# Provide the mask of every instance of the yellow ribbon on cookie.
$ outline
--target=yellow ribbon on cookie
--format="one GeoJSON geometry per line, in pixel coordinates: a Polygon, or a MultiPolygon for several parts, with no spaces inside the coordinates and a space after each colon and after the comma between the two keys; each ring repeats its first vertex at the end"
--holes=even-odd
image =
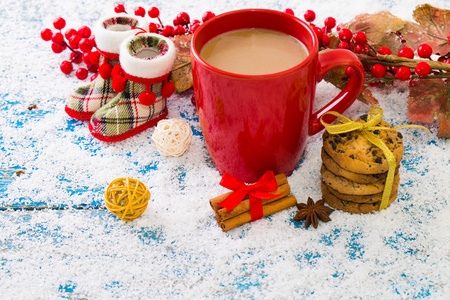
{"type": "Polygon", "coordinates": [[[321,116],[320,121],[327,131],[331,134],[339,134],[354,131],[358,131],[370,142],[382,150],[387,160],[389,167],[385,185],[383,192],[379,210],[385,209],[388,205],[389,198],[392,190],[396,166],[396,160],[393,154],[390,150],[380,138],[371,132],[375,130],[396,130],[402,128],[421,128],[427,130],[431,135],[431,133],[426,127],[418,125],[403,125],[395,127],[390,127],[376,126],[382,121],[383,109],[379,107],[374,107],[368,112],[367,122],[356,122],[336,112],[332,111],[327,112],[321,116]],[[322,119],[325,114],[330,114],[339,118],[343,121],[343,123],[337,124],[328,124],[322,119]]]}

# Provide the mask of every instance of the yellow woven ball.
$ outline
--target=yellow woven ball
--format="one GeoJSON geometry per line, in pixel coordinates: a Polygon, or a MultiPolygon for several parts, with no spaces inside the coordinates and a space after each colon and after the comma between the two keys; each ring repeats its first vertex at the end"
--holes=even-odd
{"type": "Polygon", "coordinates": [[[147,187],[141,182],[139,180],[126,177],[127,178],[117,178],[109,184],[104,195],[107,209],[124,221],[132,221],[141,215],[145,210],[151,195],[147,187]]]}

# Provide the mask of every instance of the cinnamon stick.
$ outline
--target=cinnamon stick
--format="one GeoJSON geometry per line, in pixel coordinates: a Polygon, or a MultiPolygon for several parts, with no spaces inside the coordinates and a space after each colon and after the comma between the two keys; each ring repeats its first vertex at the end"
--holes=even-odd
{"type": "MultiPolygon", "coordinates": [[[[291,195],[286,197],[285,197],[270,203],[263,205],[263,216],[265,217],[278,212],[284,210],[293,206],[297,203],[295,196],[291,195]]],[[[250,211],[248,211],[229,219],[219,222],[218,223],[224,232],[240,226],[247,223],[251,222],[251,216],[250,211]]]]}
{"type": "MultiPolygon", "coordinates": [[[[217,213],[218,210],[223,209],[218,203],[222,202],[224,200],[230,195],[233,193],[233,190],[222,195],[216,197],[212,199],[210,199],[210,204],[213,210],[217,213]]],[[[277,174],[279,175],[275,175],[275,177],[278,187],[279,187],[284,184],[288,184],[287,177],[283,174],[277,174]]],[[[279,194],[280,192],[277,193],[276,191],[271,193],[275,194],[279,194]]],[[[248,200],[248,196],[247,195],[244,199],[244,200],[248,200]]]]}
{"type": "MultiPolygon", "coordinates": [[[[229,211],[225,208],[221,208],[216,211],[216,218],[221,221],[223,221],[231,218],[241,214],[250,210],[250,202],[248,197],[247,197],[242,201],[235,207],[229,211]]],[[[285,197],[289,195],[291,190],[290,185],[287,183],[278,187],[276,191],[269,193],[276,195],[281,194],[280,196],[270,199],[261,199],[262,204],[263,206],[277,200],[285,197]]]]}

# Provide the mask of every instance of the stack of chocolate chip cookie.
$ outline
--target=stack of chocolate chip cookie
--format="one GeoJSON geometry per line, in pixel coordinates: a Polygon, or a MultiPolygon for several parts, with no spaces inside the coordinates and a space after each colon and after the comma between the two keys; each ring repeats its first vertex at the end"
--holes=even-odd
{"type": "MultiPolygon", "coordinates": [[[[379,210],[389,165],[381,149],[370,142],[358,131],[341,134],[331,134],[325,131],[323,135],[322,162],[321,172],[322,176],[322,181],[321,185],[323,198],[331,207],[352,213],[368,213],[379,210]]],[[[390,205],[396,198],[400,179],[398,170],[404,149],[401,133],[394,130],[374,130],[373,133],[380,138],[391,151],[395,157],[397,166],[391,193],[389,200],[390,205]]],[[[387,122],[383,121],[377,126],[386,127],[391,127],[387,122]]],[[[365,122],[367,117],[363,116],[355,122],[365,122]]]]}

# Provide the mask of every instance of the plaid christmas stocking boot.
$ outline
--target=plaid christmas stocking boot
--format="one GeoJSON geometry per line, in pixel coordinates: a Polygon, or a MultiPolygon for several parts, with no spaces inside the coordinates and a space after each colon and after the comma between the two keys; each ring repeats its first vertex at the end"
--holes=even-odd
{"type": "Polygon", "coordinates": [[[132,27],[140,27],[145,28],[146,24],[143,19],[123,14],[118,14],[111,17],[107,17],[100,20],[94,26],[93,31],[95,36],[96,46],[101,56],[101,63],[99,67],[99,74],[90,84],[80,87],[73,92],[69,97],[65,107],[66,113],[73,118],[82,119],[90,119],[94,112],[104,105],[112,100],[118,94],[112,88],[112,75],[113,67],[119,64],[119,58],[120,46],[123,40],[137,33],[140,29],[132,29],[132,27]]]}
{"type": "Polygon", "coordinates": [[[159,120],[166,118],[167,114],[166,100],[174,91],[174,84],[168,80],[176,55],[175,46],[171,40],[160,35],[149,33],[143,33],[127,39],[120,46],[120,65],[114,73],[112,80],[112,89],[119,93],[115,98],[95,112],[91,118],[89,126],[92,135],[101,141],[113,142],[123,140],[157,124],[159,120]]]}

